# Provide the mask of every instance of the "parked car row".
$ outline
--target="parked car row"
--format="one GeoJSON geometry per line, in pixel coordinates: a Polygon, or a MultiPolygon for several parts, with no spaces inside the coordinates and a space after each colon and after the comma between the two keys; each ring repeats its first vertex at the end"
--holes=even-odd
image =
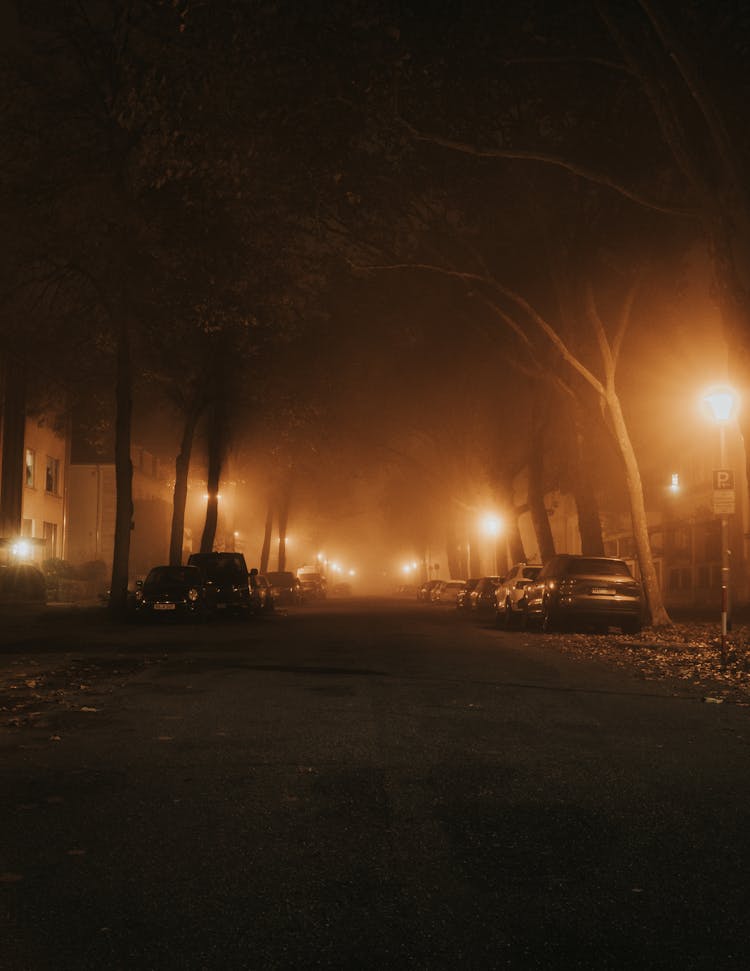
{"type": "Polygon", "coordinates": [[[417,600],[435,603],[453,602],[461,613],[477,617],[494,618],[496,625],[502,627],[537,627],[546,632],[577,627],[603,630],[617,626],[625,633],[639,633],[644,622],[645,600],[642,587],[624,560],[612,557],[558,554],[545,564],[517,563],[504,577],[488,576],[459,581],[430,580],[418,590],[417,600]]]}
{"type": "Polygon", "coordinates": [[[255,568],[248,570],[242,553],[222,552],[190,554],[187,565],[181,566],[162,565],[152,568],[144,580],[137,581],[134,601],[136,616],[142,619],[159,616],[185,617],[196,620],[204,620],[218,613],[248,616],[270,611],[277,605],[300,605],[306,597],[312,599],[321,597],[320,588],[312,589],[290,572],[276,571],[263,575],[255,568]]]}

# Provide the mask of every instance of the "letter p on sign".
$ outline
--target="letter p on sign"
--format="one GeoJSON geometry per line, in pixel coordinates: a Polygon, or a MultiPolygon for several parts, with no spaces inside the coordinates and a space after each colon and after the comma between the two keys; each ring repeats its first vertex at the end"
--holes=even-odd
{"type": "Polygon", "coordinates": [[[713,470],[713,490],[733,490],[735,486],[734,477],[734,471],[727,469],[713,470]]]}

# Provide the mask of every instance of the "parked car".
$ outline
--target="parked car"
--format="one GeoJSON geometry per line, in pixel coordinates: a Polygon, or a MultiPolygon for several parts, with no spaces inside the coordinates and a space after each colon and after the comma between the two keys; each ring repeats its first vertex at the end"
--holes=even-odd
{"type": "Polygon", "coordinates": [[[430,602],[432,598],[432,592],[442,581],[439,579],[431,579],[423,582],[417,589],[416,599],[419,601],[430,602]]]}
{"type": "Polygon", "coordinates": [[[327,585],[324,577],[318,573],[308,572],[310,573],[302,573],[298,575],[302,590],[304,600],[321,600],[326,598],[327,592],[327,585]]]}
{"type": "Polygon", "coordinates": [[[339,597],[350,597],[352,594],[352,587],[349,582],[341,581],[334,584],[330,591],[332,596],[339,597]]]}
{"type": "Polygon", "coordinates": [[[468,614],[471,607],[471,592],[475,589],[481,578],[475,577],[465,581],[465,585],[463,591],[459,593],[456,604],[457,609],[468,614]]]}
{"type": "Polygon", "coordinates": [[[465,588],[465,581],[461,580],[442,580],[431,592],[431,596],[432,602],[442,604],[456,605],[458,596],[462,593],[465,588]]]}
{"type": "Polygon", "coordinates": [[[188,565],[200,567],[207,579],[207,595],[210,606],[220,611],[251,614],[253,607],[249,583],[249,574],[244,557],[241,553],[231,552],[192,553],[188,559],[188,565]]]}
{"type": "Polygon", "coordinates": [[[496,611],[496,625],[509,628],[522,621],[526,608],[525,592],[527,587],[538,575],[542,568],[542,564],[526,563],[516,563],[497,588],[496,593],[497,606],[496,611]]]}
{"type": "Polygon", "coordinates": [[[299,579],[290,571],[270,571],[265,574],[269,584],[274,603],[280,605],[300,605],[303,600],[303,589],[299,579]]]}
{"type": "MultiPolygon", "coordinates": [[[[255,600],[256,611],[269,611],[274,608],[275,602],[270,584],[266,576],[258,573],[255,576],[255,581],[254,590],[251,589],[251,596],[255,600]]],[[[251,570],[251,576],[253,571],[251,570]]]]}
{"type": "Polygon", "coordinates": [[[412,584],[399,584],[395,587],[394,594],[397,596],[403,596],[414,597],[418,591],[418,587],[412,584]]]}
{"type": "Polygon", "coordinates": [[[469,609],[474,616],[494,616],[497,608],[496,590],[502,579],[498,576],[483,576],[478,582],[469,595],[470,601],[469,609]]]}
{"type": "Polygon", "coordinates": [[[526,623],[539,625],[545,632],[575,624],[590,625],[605,629],[611,626],[617,626],[627,633],[638,633],[643,625],[644,599],[641,585],[633,576],[627,563],[616,558],[561,554],[552,558],[542,569],[535,580],[526,587],[526,623]]]}
{"type": "Polygon", "coordinates": [[[187,566],[161,565],[151,569],[144,580],[136,581],[135,599],[134,603],[136,614],[140,619],[160,617],[188,617],[195,620],[205,620],[210,608],[207,591],[207,580],[201,569],[195,565],[187,566]]]}

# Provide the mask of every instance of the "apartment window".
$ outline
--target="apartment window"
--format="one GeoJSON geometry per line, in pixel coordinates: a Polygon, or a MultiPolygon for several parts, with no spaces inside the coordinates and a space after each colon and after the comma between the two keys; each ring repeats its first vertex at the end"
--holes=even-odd
{"type": "Polygon", "coordinates": [[[30,488],[34,488],[35,484],[35,451],[30,448],[26,448],[25,453],[25,485],[30,488]]]}
{"type": "Polygon", "coordinates": [[[45,558],[51,559],[57,556],[57,523],[43,522],[43,538],[45,546],[45,558]]]}
{"type": "Polygon", "coordinates": [[[59,495],[59,460],[53,457],[47,456],[46,463],[46,471],[45,488],[46,492],[59,495]]]}

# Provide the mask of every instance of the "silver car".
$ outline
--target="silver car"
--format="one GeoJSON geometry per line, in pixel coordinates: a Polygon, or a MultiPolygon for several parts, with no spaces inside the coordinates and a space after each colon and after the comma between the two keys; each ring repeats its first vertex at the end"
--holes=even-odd
{"type": "Polygon", "coordinates": [[[496,626],[509,629],[522,620],[525,612],[526,604],[526,589],[537,577],[542,568],[542,563],[528,563],[524,562],[515,564],[503,580],[496,592],[496,626]]]}
{"type": "Polygon", "coordinates": [[[578,624],[597,627],[605,630],[612,626],[620,627],[624,633],[638,633],[641,629],[644,617],[644,598],[641,585],[633,576],[627,563],[622,559],[566,554],[561,554],[552,558],[525,590],[526,623],[540,626],[543,631],[550,631],[578,624]]]}
{"type": "Polygon", "coordinates": [[[449,580],[445,581],[440,581],[438,585],[431,590],[431,599],[432,603],[448,604],[455,607],[459,596],[466,588],[466,582],[462,580],[449,580]]]}

